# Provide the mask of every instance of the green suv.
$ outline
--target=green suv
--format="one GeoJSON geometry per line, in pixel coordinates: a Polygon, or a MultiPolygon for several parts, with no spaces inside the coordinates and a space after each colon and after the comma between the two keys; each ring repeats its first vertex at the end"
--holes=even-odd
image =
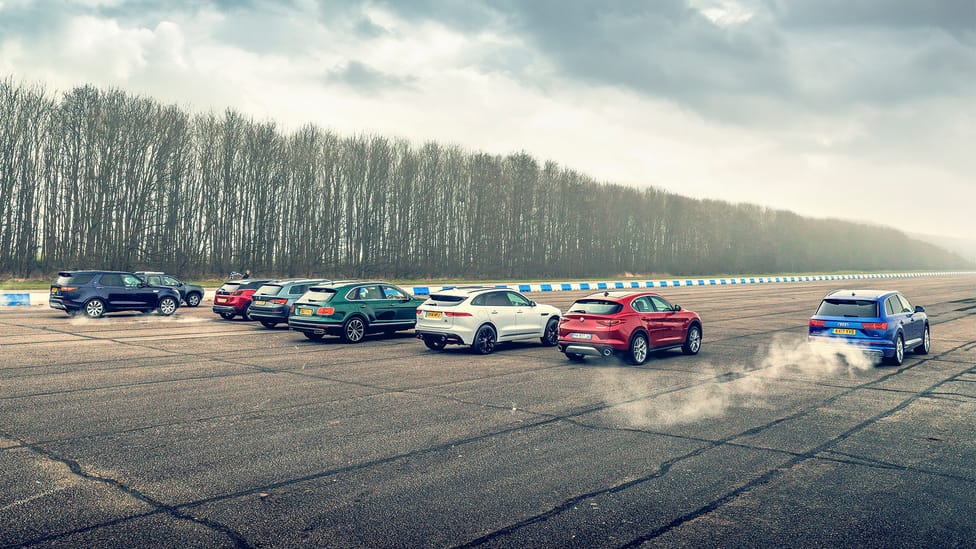
{"type": "Polygon", "coordinates": [[[326,284],[318,284],[308,289],[294,304],[288,319],[289,328],[303,333],[310,340],[320,340],[326,334],[339,336],[346,343],[359,343],[367,333],[384,332],[389,334],[401,330],[413,329],[416,324],[416,308],[425,301],[413,296],[401,288],[385,282],[369,281],[339,281],[326,284]]]}

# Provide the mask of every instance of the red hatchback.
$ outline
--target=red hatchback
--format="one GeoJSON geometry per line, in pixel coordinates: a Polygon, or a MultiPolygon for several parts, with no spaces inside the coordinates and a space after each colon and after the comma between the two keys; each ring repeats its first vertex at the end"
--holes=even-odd
{"type": "Polygon", "coordinates": [[[560,321],[558,349],[571,360],[578,361],[587,356],[609,357],[617,353],[623,354],[634,364],[644,364],[650,352],[680,347],[685,354],[694,355],[700,351],[702,339],[702,324],[699,315],[670,303],[659,294],[651,292],[614,292],[608,291],[590,295],[574,302],[560,321]]]}
{"type": "Polygon", "coordinates": [[[240,279],[226,281],[215,293],[212,310],[223,318],[228,320],[239,314],[245,320],[251,320],[249,313],[253,295],[258,288],[271,280],[267,279],[240,279]]]}

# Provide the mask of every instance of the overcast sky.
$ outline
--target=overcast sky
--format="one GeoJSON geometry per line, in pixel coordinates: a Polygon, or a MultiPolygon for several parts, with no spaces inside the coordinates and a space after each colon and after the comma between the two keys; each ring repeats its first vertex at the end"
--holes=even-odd
{"type": "Polygon", "coordinates": [[[561,0],[229,1],[0,0],[0,76],[62,92],[81,84],[120,88],[196,111],[235,109],[258,120],[275,120],[284,132],[310,122],[343,134],[366,133],[459,145],[469,150],[503,154],[522,150],[607,182],[661,188],[689,196],[759,204],[816,217],[836,217],[892,226],[909,232],[968,237],[976,233],[976,0],[702,0],[588,1],[561,0]]]}

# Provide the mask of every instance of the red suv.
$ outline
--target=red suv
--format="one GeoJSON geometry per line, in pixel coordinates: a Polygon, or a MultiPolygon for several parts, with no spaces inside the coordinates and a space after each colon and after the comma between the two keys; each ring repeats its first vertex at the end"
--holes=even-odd
{"type": "Polygon", "coordinates": [[[558,349],[571,360],[578,361],[587,356],[608,357],[618,353],[624,354],[633,364],[642,364],[647,360],[649,352],[681,347],[685,354],[693,355],[700,351],[702,339],[702,324],[699,315],[670,303],[660,295],[652,292],[612,292],[608,291],[587,296],[574,302],[560,321],[558,349]]]}
{"type": "Polygon", "coordinates": [[[215,293],[212,310],[223,318],[228,320],[239,314],[245,320],[252,320],[249,313],[252,300],[252,296],[259,287],[271,280],[268,279],[239,279],[226,281],[215,293]]]}

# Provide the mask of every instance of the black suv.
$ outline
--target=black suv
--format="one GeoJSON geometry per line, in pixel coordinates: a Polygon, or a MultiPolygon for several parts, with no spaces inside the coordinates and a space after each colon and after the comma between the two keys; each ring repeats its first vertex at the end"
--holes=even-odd
{"type": "Polygon", "coordinates": [[[52,308],[64,310],[70,317],[82,311],[88,318],[98,318],[109,312],[132,310],[146,312],[157,310],[161,315],[168,316],[175,312],[180,302],[180,295],[177,290],[161,286],[151,286],[133,273],[113,271],[62,271],[50,289],[49,304],[52,308]]]}
{"type": "Polygon", "coordinates": [[[172,288],[178,291],[183,302],[190,307],[197,307],[203,299],[204,293],[203,287],[198,285],[186,283],[175,277],[164,272],[152,271],[136,271],[135,274],[141,277],[151,286],[164,286],[172,288]]]}

